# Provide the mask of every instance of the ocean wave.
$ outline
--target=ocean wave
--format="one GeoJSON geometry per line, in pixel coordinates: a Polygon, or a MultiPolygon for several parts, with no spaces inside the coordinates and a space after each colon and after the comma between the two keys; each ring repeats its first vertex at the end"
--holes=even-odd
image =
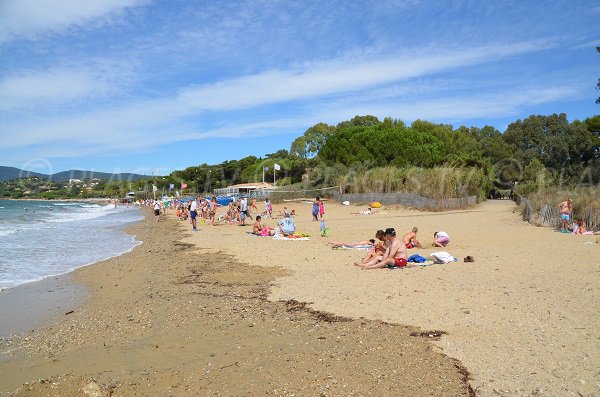
{"type": "Polygon", "coordinates": [[[18,229],[8,229],[4,230],[0,230],[0,237],[7,236],[16,233],[18,229]]]}
{"type": "Polygon", "coordinates": [[[113,207],[109,205],[105,206],[99,206],[94,206],[82,207],[83,211],[74,211],[62,213],[56,213],[53,217],[46,220],[46,222],[51,223],[59,223],[79,221],[85,220],[89,220],[105,216],[109,214],[114,213],[113,207]]]}

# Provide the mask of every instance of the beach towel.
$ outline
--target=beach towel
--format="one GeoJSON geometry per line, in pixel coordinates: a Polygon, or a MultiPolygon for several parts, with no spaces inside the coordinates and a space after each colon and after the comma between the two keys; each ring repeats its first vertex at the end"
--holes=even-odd
{"type": "Polygon", "coordinates": [[[431,266],[437,263],[431,260],[426,260],[425,262],[419,263],[413,262],[409,262],[407,266],[401,267],[396,267],[396,266],[389,268],[393,270],[396,269],[407,269],[417,267],[424,267],[431,266]]]}
{"type": "Polygon", "coordinates": [[[407,262],[420,263],[424,263],[428,260],[425,257],[421,256],[418,254],[413,254],[408,258],[407,262]]]}
{"type": "Polygon", "coordinates": [[[443,251],[439,251],[441,252],[435,252],[430,254],[430,256],[434,258],[434,262],[443,264],[455,261],[458,261],[458,259],[454,257],[447,252],[443,251]]]}
{"type": "Polygon", "coordinates": [[[305,241],[310,240],[310,237],[302,237],[294,235],[290,236],[276,235],[272,237],[272,238],[276,240],[296,241],[305,241]]]}
{"type": "Polygon", "coordinates": [[[332,249],[346,249],[365,250],[369,250],[374,248],[374,246],[370,244],[367,244],[363,245],[340,245],[332,246],[332,249]]]}
{"type": "Polygon", "coordinates": [[[251,236],[258,237],[266,237],[262,235],[253,234],[255,233],[247,231],[246,234],[251,236]]]}
{"type": "Polygon", "coordinates": [[[275,235],[271,237],[276,240],[288,240],[303,241],[310,240],[310,236],[302,234],[296,233],[292,235],[288,236],[284,236],[279,228],[275,228],[275,235]]]}

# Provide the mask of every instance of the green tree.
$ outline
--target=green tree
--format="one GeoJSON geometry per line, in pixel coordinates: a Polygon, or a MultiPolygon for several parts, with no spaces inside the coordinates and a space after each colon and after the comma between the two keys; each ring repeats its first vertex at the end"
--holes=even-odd
{"type": "Polygon", "coordinates": [[[303,135],[292,142],[290,152],[294,156],[306,159],[315,156],[320,150],[330,136],[335,132],[335,128],[324,123],[319,123],[314,126],[309,128],[303,135]]]}

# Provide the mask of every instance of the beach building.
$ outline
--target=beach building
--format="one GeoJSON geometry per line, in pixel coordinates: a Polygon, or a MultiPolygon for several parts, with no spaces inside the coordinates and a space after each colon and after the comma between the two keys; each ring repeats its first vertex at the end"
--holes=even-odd
{"type": "Polygon", "coordinates": [[[256,182],[254,183],[248,183],[232,185],[225,188],[215,189],[213,191],[215,195],[227,196],[231,196],[248,195],[254,197],[267,197],[276,187],[269,183],[261,182],[256,182]]]}

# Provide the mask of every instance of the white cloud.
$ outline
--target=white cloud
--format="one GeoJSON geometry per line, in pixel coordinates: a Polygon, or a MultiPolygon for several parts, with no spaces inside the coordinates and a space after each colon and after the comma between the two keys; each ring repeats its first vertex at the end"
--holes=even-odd
{"type": "Polygon", "coordinates": [[[0,4],[0,43],[22,38],[32,39],[46,32],[62,32],[74,26],[82,26],[91,22],[109,18],[118,14],[128,8],[136,6],[146,2],[145,0],[95,0],[91,1],[71,0],[58,0],[54,1],[42,0],[2,0],[0,4]]]}
{"type": "MultiPolygon", "coordinates": [[[[285,103],[296,102],[305,107],[307,100],[314,102],[344,97],[354,92],[365,96],[390,95],[385,89],[391,84],[419,77],[434,76],[448,70],[494,61],[519,54],[535,51],[541,47],[539,43],[527,42],[510,45],[501,45],[454,51],[432,55],[423,54],[382,60],[358,61],[343,59],[305,65],[286,70],[274,70],[183,90],[174,96],[137,102],[107,110],[100,110],[74,115],[67,114],[38,122],[7,122],[0,126],[0,132],[19,136],[18,140],[0,140],[0,148],[20,147],[36,144],[50,144],[67,141],[74,145],[93,145],[96,151],[131,149],[135,150],[187,139],[202,139],[210,137],[232,137],[271,133],[278,128],[306,125],[300,120],[313,116],[293,117],[285,122],[273,116],[278,122],[251,123],[245,126],[240,124],[200,129],[196,126],[202,121],[221,117],[223,112],[252,109],[285,103]]],[[[458,102],[456,107],[444,102],[430,102],[418,97],[411,103],[398,103],[396,107],[389,105],[390,101],[370,104],[359,104],[349,101],[345,105],[351,115],[371,113],[403,118],[419,117],[423,118],[456,117],[472,118],[482,114],[494,116],[494,106],[481,104],[478,100],[458,102]]],[[[65,95],[66,99],[88,94],[93,88],[93,82],[83,76],[65,95]]],[[[17,95],[20,87],[32,80],[17,81],[0,87],[0,93],[7,92],[17,95]]],[[[46,82],[48,97],[57,94],[58,87],[46,82]]],[[[41,96],[39,91],[22,95],[41,96]]],[[[322,114],[324,119],[331,120],[332,114],[322,114]]],[[[336,120],[346,119],[345,115],[336,120]]],[[[496,111],[505,112],[497,107],[496,111]]]]}
{"type": "Polygon", "coordinates": [[[110,83],[101,79],[91,71],[81,70],[56,69],[47,71],[30,71],[10,76],[0,81],[0,109],[8,110],[26,107],[30,108],[40,106],[54,106],[89,97],[102,97],[111,91],[110,83]]]}
{"type": "Polygon", "coordinates": [[[315,64],[288,70],[273,70],[258,74],[229,80],[182,91],[176,100],[183,106],[201,110],[231,110],[257,106],[285,101],[290,101],[325,95],[334,95],[363,89],[400,80],[434,74],[460,67],[494,61],[503,58],[539,50],[540,42],[524,42],[511,45],[500,45],[448,52],[435,55],[415,55],[383,60],[356,62],[346,59],[315,64]]]}

